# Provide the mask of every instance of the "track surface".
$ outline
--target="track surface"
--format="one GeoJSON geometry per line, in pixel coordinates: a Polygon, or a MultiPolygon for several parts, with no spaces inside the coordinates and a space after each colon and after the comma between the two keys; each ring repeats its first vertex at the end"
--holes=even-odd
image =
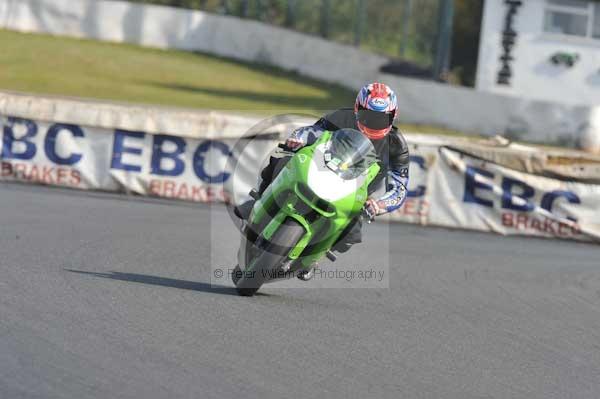
{"type": "MultiPolygon", "coordinates": [[[[210,287],[211,259],[232,264],[237,245],[236,231],[223,208],[172,203],[0,183],[0,398],[443,398],[600,398],[600,249],[596,246],[565,242],[517,238],[398,225],[392,225],[391,276],[389,289],[292,289],[270,284],[255,298],[240,298],[229,286],[210,287]]],[[[378,260],[383,256],[377,244],[389,234],[384,224],[368,225],[366,242],[355,248],[352,256],[378,260]]]]}

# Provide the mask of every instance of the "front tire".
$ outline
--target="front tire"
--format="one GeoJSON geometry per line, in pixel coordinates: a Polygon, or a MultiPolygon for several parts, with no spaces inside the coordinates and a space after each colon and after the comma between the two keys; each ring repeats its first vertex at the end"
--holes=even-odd
{"type": "MultiPolygon", "coordinates": [[[[261,247],[261,251],[254,263],[257,265],[251,273],[245,272],[241,272],[241,278],[234,282],[238,293],[242,296],[253,296],[268,279],[269,275],[277,271],[278,269],[287,258],[289,253],[296,245],[305,234],[305,230],[303,226],[293,219],[287,218],[269,241],[265,241],[265,244],[261,247]]],[[[235,270],[240,270],[238,265],[235,270]]],[[[257,240],[261,240],[260,236],[257,240]]]]}
{"type": "Polygon", "coordinates": [[[237,287],[237,284],[242,275],[243,271],[242,273],[240,266],[238,265],[237,264],[233,270],[232,277],[232,281],[237,287]]]}

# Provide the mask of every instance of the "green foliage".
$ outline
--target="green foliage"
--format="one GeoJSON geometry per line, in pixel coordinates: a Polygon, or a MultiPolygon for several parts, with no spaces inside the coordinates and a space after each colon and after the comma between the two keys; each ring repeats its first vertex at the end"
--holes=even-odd
{"type": "Polygon", "coordinates": [[[361,46],[372,51],[399,58],[402,40],[406,40],[406,51],[404,58],[426,67],[432,65],[434,45],[437,31],[439,0],[413,0],[407,38],[403,38],[404,29],[402,23],[408,0],[129,0],[134,2],[158,4],[204,10],[205,11],[255,19],[276,25],[288,27],[305,33],[325,36],[329,39],[346,44],[354,44],[360,22],[363,28],[358,31],[361,46]],[[364,15],[360,14],[359,1],[364,1],[364,15]]]}
{"type": "MultiPolygon", "coordinates": [[[[128,0],[131,2],[180,7],[258,20],[271,24],[290,28],[305,33],[325,36],[329,39],[346,44],[354,44],[358,33],[361,47],[374,52],[405,60],[426,68],[432,67],[438,29],[440,2],[441,0],[128,0]],[[359,5],[361,1],[364,6],[364,14],[359,13],[359,5]],[[404,26],[406,12],[409,11],[408,26],[404,26]],[[406,6],[412,2],[412,9],[406,6]],[[359,24],[362,20],[362,30],[359,24]]],[[[454,0],[455,12],[451,62],[453,82],[469,85],[474,85],[483,0],[454,0]]]]}

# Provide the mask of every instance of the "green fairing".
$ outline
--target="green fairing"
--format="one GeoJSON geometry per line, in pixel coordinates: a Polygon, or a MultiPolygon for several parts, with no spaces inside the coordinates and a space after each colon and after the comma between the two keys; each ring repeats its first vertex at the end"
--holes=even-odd
{"type": "Polygon", "coordinates": [[[314,144],[300,149],[290,160],[255,204],[250,217],[250,224],[256,226],[264,226],[259,233],[267,240],[271,239],[286,218],[292,218],[304,227],[306,233],[289,253],[288,258],[294,260],[299,260],[304,268],[308,267],[316,261],[325,256],[351,221],[360,214],[368,195],[368,187],[379,172],[379,165],[374,161],[367,170],[366,176],[362,184],[357,190],[338,200],[330,202],[322,200],[314,195],[308,198],[312,190],[302,190],[301,186],[308,187],[308,178],[309,170],[315,151],[320,144],[328,143],[332,136],[332,132],[325,132],[314,144]],[[312,243],[313,238],[318,238],[315,243],[312,243]],[[309,218],[307,213],[312,213],[309,218]],[[272,210],[270,216],[268,210],[272,210]]]}

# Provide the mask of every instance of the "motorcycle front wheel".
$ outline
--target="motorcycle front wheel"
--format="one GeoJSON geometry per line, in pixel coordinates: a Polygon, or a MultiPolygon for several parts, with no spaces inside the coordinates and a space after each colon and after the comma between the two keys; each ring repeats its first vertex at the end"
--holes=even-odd
{"type": "Polygon", "coordinates": [[[260,235],[257,241],[262,241],[261,249],[255,262],[251,262],[255,265],[251,271],[241,273],[242,275],[235,283],[237,291],[241,296],[253,296],[269,278],[269,276],[276,272],[287,258],[289,253],[296,245],[305,234],[305,230],[303,226],[293,219],[287,218],[277,231],[274,234],[269,241],[265,240],[263,242],[260,235]]]}

